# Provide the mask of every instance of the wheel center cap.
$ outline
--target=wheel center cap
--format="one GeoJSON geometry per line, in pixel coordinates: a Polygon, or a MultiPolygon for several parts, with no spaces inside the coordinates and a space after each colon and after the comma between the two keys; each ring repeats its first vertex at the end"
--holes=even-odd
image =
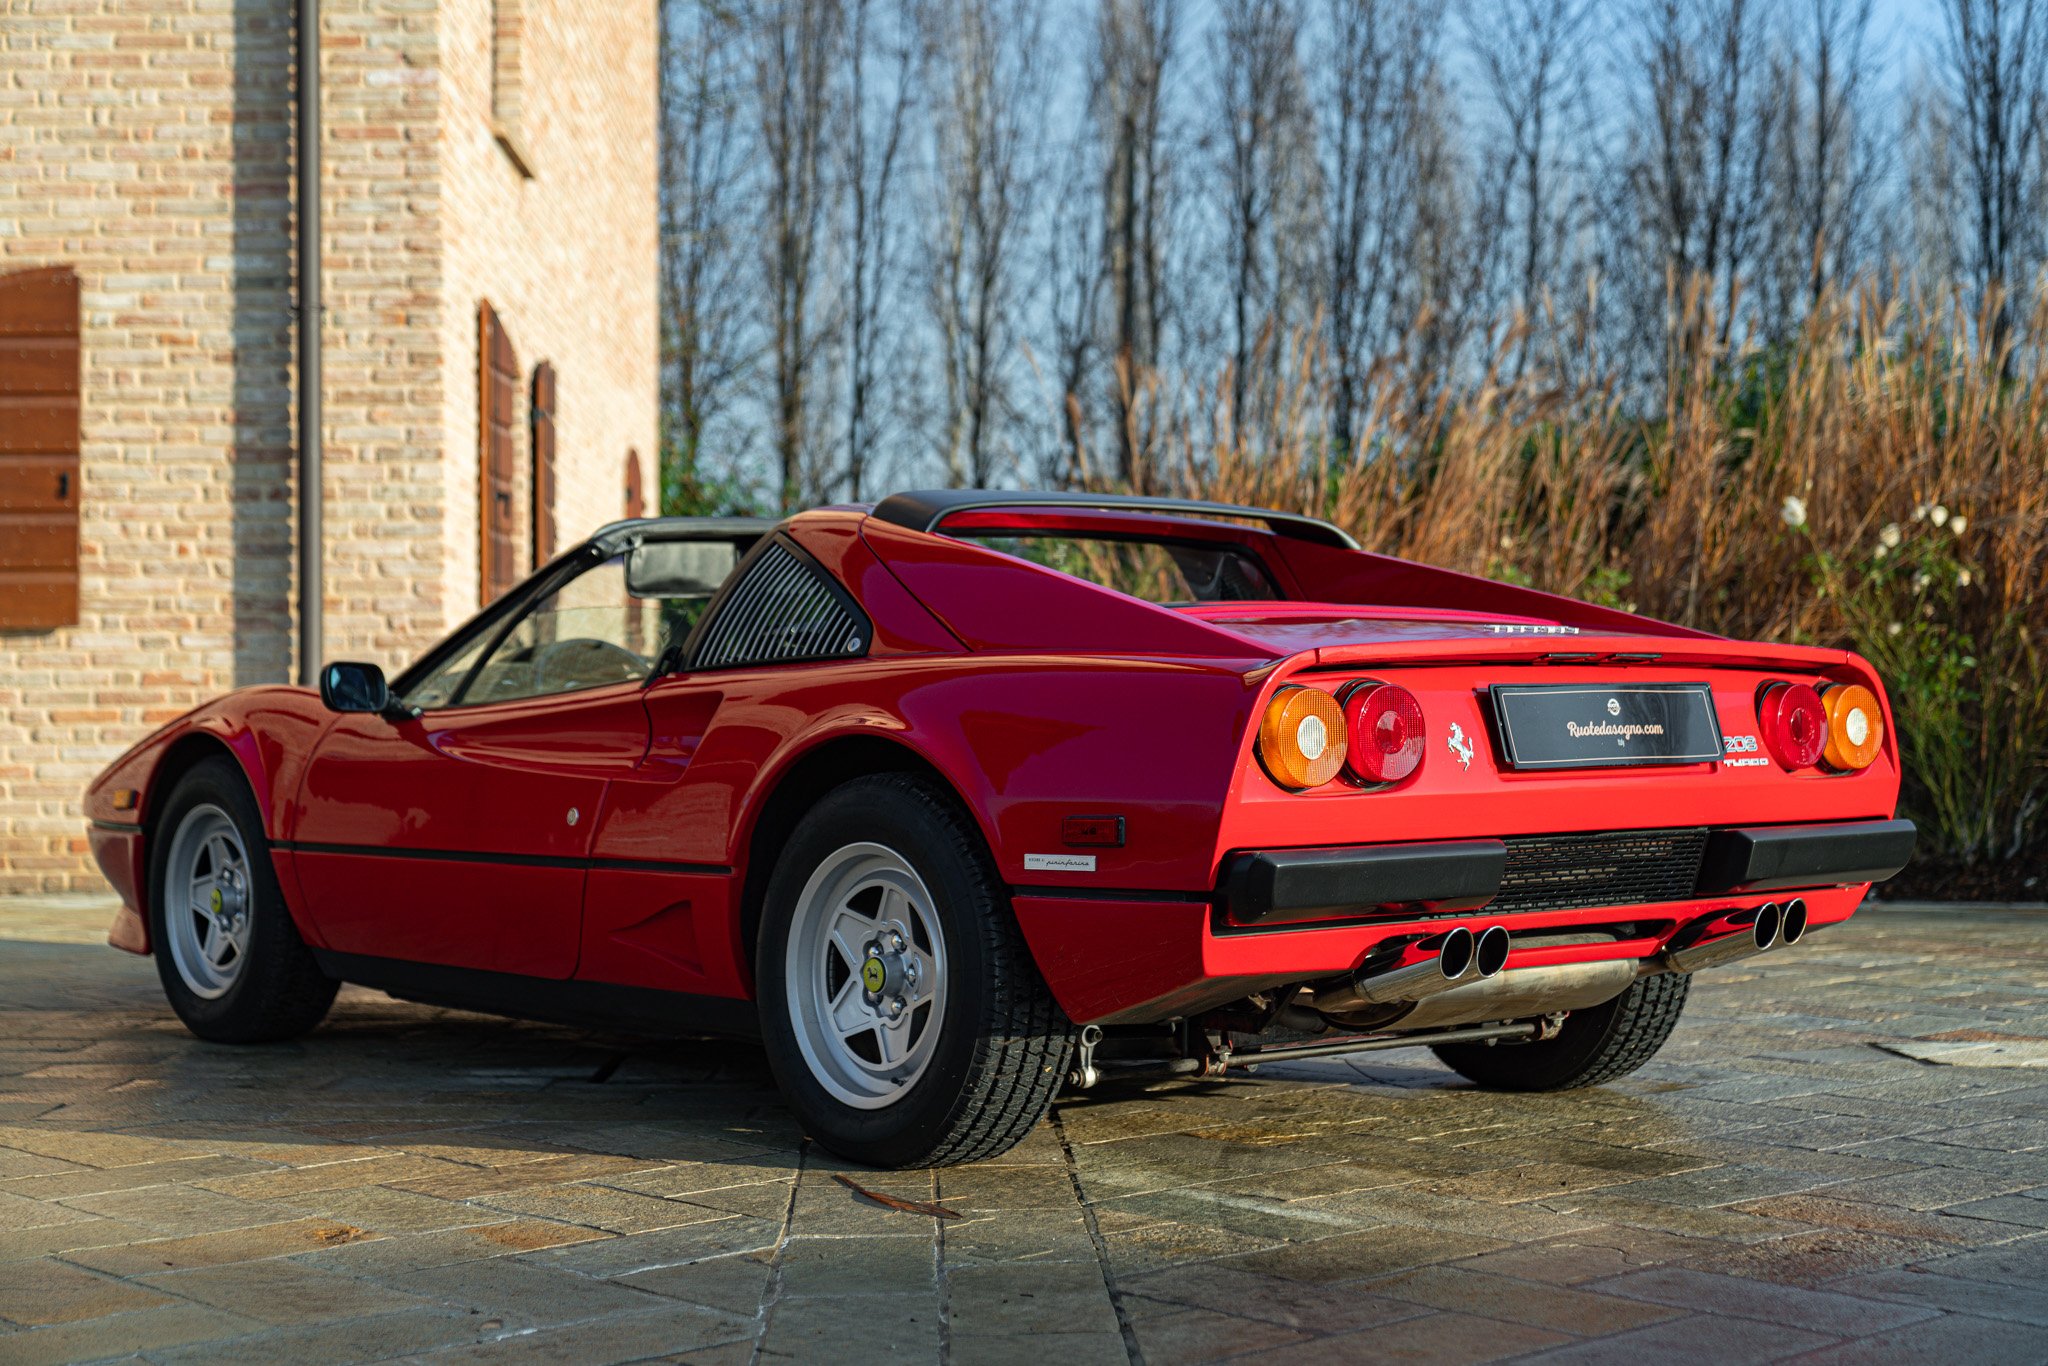
{"type": "Polygon", "coordinates": [[[864,961],[861,971],[862,985],[869,994],[879,994],[886,984],[888,974],[886,965],[880,957],[869,957],[864,961]]]}
{"type": "Polygon", "coordinates": [[[222,893],[218,887],[211,891],[211,909],[217,915],[222,912],[224,904],[222,893]]]}

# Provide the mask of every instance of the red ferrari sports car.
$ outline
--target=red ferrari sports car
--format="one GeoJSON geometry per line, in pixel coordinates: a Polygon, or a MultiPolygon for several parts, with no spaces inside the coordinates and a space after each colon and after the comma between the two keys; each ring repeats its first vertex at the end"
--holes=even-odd
{"type": "Polygon", "coordinates": [[[1260,509],[1147,498],[950,491],[764,519],[652,519],[613,524],[555,560],[388,683],[375,664],[328,664],[319,689],[247,688],[201,707],[136,745],[89,787],[92,848],[124,902],[110,942],[154,957],[173,1009],[203,1039],[253,1043],[309,1031],[344,981],[454,1007],[676,1035],[758,1035],[792,1108],[816,1140],[848,1157],[883,1165],[951,1163],[1000,1153],[1034,1126],[1059,1089],[1115,1076],[1211,1075],[1258,1061],[1421,1044],[1481,1086],[1529,1090],[1591,1085],[1637,1069],[1674,1028],[1694,970],[1780,947],[1842,919],[1910,857],[1914,827],[1894,818],[1899,763],[1880,683],[1866,661],[1838,650],[1742,643],[1559,597],[1363,552],[1332,524],[1260,509]]]}

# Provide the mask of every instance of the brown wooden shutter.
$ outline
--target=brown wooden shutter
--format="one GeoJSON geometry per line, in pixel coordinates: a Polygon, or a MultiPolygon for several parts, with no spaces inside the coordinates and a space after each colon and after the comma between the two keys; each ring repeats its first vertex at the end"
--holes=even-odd
{"type": "Polygon", "coordinates": [[[480,488],[480,600],[486,605],[519,582],[516,555],[516,490],[517,468],[515,433],[517,393],[520,381],[517,357],[506,332],[488,301],[479,308],[480,488]]]}
{"type": "Polygon", "coordinates": [[[626,455],[624,498],[624,516],[630,520],[646,516],[646,507],[640,461],[635,449],[629,448],[626,455]]]}
{"type": "Polygon", "coordinates": [[[530,407],[532,477],[531,482],[532,504],[531,519],[533,564],[536,568],[553,556],[556,546],[556,478],[555,373],[550,363],[543,362],[533,371],[530,407]]]}
{"type": "Polygon", "coordinates": [[[47,268],[0,275],[0,629],[48,629],[79,622],[80,333],[79,279],[70,268],[47,268]]]}

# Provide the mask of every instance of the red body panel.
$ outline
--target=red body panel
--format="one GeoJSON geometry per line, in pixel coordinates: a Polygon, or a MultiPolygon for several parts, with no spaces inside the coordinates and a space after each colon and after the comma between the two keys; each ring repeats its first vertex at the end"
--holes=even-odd
{"type": "MultiPolygon", "coordinates": [[[[272,837],[289,825],[299,779],[322,731],[336,719],[309,690],[264,685],[239,690],[200,707],[142,739],[100,773],[86,789],[84,804],[94,856],[123,903],[108,937],[115,946],[137,953],[148,953],[147,907],[149,847],[144,835],[169,784],[161,780],[167,758],[227,753],[240,764],[272,837]],[[117,807],[114,793],[135,793],[132,806],[117,807]]],[[[301,933],[318,945],[318,930],[296,900],[290,906],[301,933]]],[[[280,880],[289,878],[288,864],[279,863],[280,880]]]]}
{"type": "MultiPolygon", "coordinates": [[[[95,852],[132,913],[118,940],[139,951],[149,830],[169,756],[208,743],[234,755],[250,778],[295,915],[312,943],[339,952],[733,998],[739,1011],[751,990],[743,904],[755,831],[780,782],[824,747],[851,740],[889,742],[948,783],[982,831],[1044,977],[1076,1022],[1159,1019],[1226,989],[1345,973],[1384,940],[1441,930],[1442,920],[1254,931],[1233,929],[1216,891],[1238,851],[1685,826],[1759,825],[1889,818],[1900,778],[1890,731],[1878,763],[1855,775],[1724,765],[1504,773],[1492,750],[1483,689],[1497,682],[1709,681],[1724,735],[1756,735],[1755,690],[1768,678],[1857,680],[1883,693],[1868,664],[1837,651],[1742,644],[1526,590],[1234,526],[1176,521],[1174,535],[1237,542],[1259,556],[1287,591],[1331,600],[1163,609],[980,546],[879,521],[854,508],[796,517],[785,530],[850,591],[873,623],[864,659],[724,670],[524,702],[431,712],[416,720],[330,715],[308,691],[268,687],[230,694],[157,733],[115,762],[87,793],[95,852]],[[1257,716],[1274,689],[1295,682],[1330,688],[1360,677],[1400,683],[1419,698],[1430,738],[1421,769],[1391,789],[1286,792],[1266,778],[1252,750],[1257,716]],[[1032,856],[1067,854],[1060,823],[1067,816],[1122,816],[1124,844],[1089,848],[1093,871],[1045,871],[1032,856]],[[1445,743],[1453,721],[1473,747],[1466,764],[1445,743]],[[138,809],[116,811],[112,792],[140,789],[138,809]]],[[[1632,921],[1637,937],[1611,944],[1517,949],[1516,966],[1591,956],[1647,958],[1698,915],[1764,900],[1733,896],[1654,906],[1518,913],[1516,931],[1632,921]]],[[[963,515],[981,532],[1025,525],[1128,532],[1161,518],[1043,511],[963,515]]],[[[1865,889],[1849,886],[1806,893],[1816,926],[1847,917],[1865,889]]]]}
{"type": "Polygon", "coordinates": [[[379,715],[346,715],[329,730],[304,772],[295,820],[282,834],[290,841],[300,897],[328,948],[343,952],[555,978],[572,976],[579,954],[585,869],[540,862],[587,858],[608,783],[638,774],[649,744],[647,714],[638,685],[623,685],[560,697],[448,710],[399,724],[379,715]],[[428,852],[462,858],[407,857],[428,852]]]}

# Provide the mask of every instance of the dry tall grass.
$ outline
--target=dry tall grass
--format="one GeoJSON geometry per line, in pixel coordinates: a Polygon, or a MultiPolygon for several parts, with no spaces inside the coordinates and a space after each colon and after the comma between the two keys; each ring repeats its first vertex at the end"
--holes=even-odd
{"type": "MultiPolygon", "coordinates": [[[[1722,354],[1706,307],[1695,294],[1669,361],[1664,411],[1647,420],[1624,409],[1612,384],[1510,376],[1503,359],[1473,383],[1455,387],[1387,365],[1376,374],[1355,450],[1334,453],[1315,438],[1324,401],[1309,359],[1264,398],[1260,422],[1238,424],[1225,405],[1173,427],[1144,484],[1216,499],[1311,511],[1346,525],[1370,548],[1616,604],[1723,634],[1854,647],[1878,664],[1892,692],[1909,778],[1906,807],[1926,825],[1932,849],[1967,862],[2048,852],[2048,590],[2048,362],[2038,350],[2006,359],[1981,344],[1988,331],[1954,302],[1865,287],[1817,307],[1800,335],[1775,348],[1722,354]]],[[[2048,337],[2048,299],[2026,335],[2048,337]]]]}

